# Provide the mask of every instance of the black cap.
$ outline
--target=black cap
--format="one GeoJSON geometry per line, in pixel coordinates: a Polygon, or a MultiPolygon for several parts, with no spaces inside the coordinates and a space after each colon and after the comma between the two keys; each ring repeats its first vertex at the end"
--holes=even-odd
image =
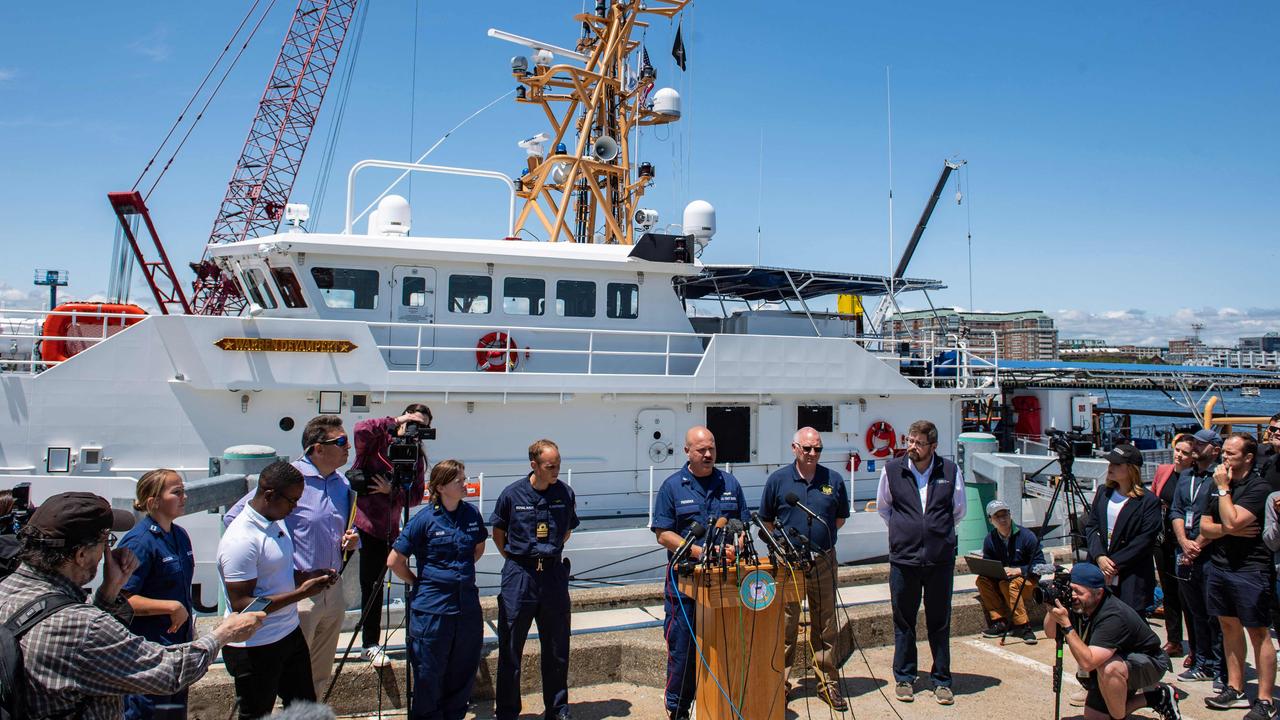
{"type": "Polygon", "coordinates": [[[1104,456],[1104,459],[1113,464],[1129,464],[1140,468],[1144,463],[1144,459],[1140,451],[1132,445],[1128,444],[1121,444],[1116,446],[1104,456]]]}
{"type": "Polygon", "coordinates": [[[50,497],[32,514],[27,524],[46,544],[58,547],[72,547],[93,542],[105,531],[126,531],[133,527],[135,521],[132,512],[112,508],[105,498],[86,492],[67,492],[50,497]]]}

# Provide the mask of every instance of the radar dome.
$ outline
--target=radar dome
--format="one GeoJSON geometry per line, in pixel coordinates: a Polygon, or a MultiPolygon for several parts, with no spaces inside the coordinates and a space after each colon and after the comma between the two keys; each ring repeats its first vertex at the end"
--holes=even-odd
{"type": "Polygon", "coordinates": [[[392,194],[385,197],[378,204],[377,209],[370,213],[368,224],[368,235],[397,236],[407,236],[411,228],[411,208],[409,203],[404,197],[392,194]]]}
{"type": "Polygon", "coordinates": [[[709,202],[702,200],[694,200],[687,205],[683,212],[683,232],[694,237],[699,254],[710,241],[716,230],[716,220],[715,209],[709,202]]]}
{"type": "Polygon", "coordinates": [[[668,116],[672,118],[679,118],[681,115],[681,101],[679,93],[675,89],[667,87],[657,90],[652,97],[652,106],[653,110],[656,114],[668,116]]]}

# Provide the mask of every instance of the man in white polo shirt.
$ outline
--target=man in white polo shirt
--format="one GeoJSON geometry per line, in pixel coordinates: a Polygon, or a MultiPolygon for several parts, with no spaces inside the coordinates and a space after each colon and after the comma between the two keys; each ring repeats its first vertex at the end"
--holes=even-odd
{"type": "Polygon", "coordinates": [[[333,584],[336,574],[316,575],[297,585],[294,574],[292,540],[282,521],[297,506],[305,485],[301,472],[288,463],[278,462],[262,470],[255,495],[226,529],[218,547],[218,563],[228,599],[228,613],[242,611],[260,597],[265,603],[266,618],[258,632],[247,642],[228,644],[223,651],[224,662],[235,683],[240,720],[250,720],[270,713],[278,696],[286,707],[296,700],[316,700],[307,645],[300,627],[296,602],[317,594],[333,584]]]}

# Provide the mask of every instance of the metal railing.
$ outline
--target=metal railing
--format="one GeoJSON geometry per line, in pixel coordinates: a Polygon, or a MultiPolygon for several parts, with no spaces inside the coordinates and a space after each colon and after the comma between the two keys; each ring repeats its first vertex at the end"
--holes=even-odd
{"type": "Polygon", "coordinates": [[[0,326],[0,344],[7,340],[29,341],[31,348],[22,354],[26,357],[0,357],[0,370],[9,371],[16,370],[37,373],[64,361],[44,359],[40,355],[41,344],[48,341],[76,342],[91,345],[99,343],[141,321],[148,316],[110,312],[28,310],[7,308],[0,311],[0,317],[9,321],[17,319],[17,324],[5,323],[0,326]],[[49,316],[70,316],[75,326],[75,320],[82,318],[99,318],[102,322],[86,323],[97,327],[93,335],[61,335],[53,336],[42,334],[45,322],[49,316]],[[29,320],[31,324],[27,327],[23,320],[29,320]]]}
{"type": "MultiPolygon", "coordinates": [[[[439,371],[424,368],[423,355],[437,352],[469,355],[489,351],[499,355],[509,354],[531,358],[538,356],[582,357],[586,359],[585,374],[669,375],[692,375],[697,367],[690,367],[687,372],[672,372],[672,359],[701,360],[706,350],[691,351],[673,347],[673,343],[689,346],[696,342],[704,346],[715,335],[708,333],[552,327],[390,322],[368,322],[368,327],[386,332],[387,342],[376,342],[376,348],[389,358],[392,352],[413,353],[414,361],[394,364],[412,366],[412,372],[439,371]],[[506,337],[506,344],[488,349],[473,345],[424,343],[424,335],[454,330],[469,331],[506,337]],[[598,360],[605,357],[624,357],[661,359],[661,371],[607,372],[598,370],[598,360]],[[604,339],[659,339],[662,349],[622,349],[605,347],[604,339]],[[531,336],[560,336],[561,346],[538,347],[520,346],[510,339],[518,335],[526,340],[531,336]],[[402,333],[411,332],[417,335],[413,342],[390,342],[392,330],[402,333]],[[564,347],[565,337],[584,338],[579,347],[564,347]]],[[[854,342],[881,361],[896,366],[900,374],[927,388],[987,388],[995,386],[994,362],[969,351],[963,343],[940,344],[933,340],[906,340],[890,342],[878,337],[845,337],[841,338],[818,338],[824,342],[854,342]],[[886,344],[896,348],[905,344],[911,348],[907,354],[883,349],[886,344]],[[955,353],[943,363],[936,360],[949,352],[955,353]]],[[[749,334],[755,338],[774,338],[780,341],[795,341],[794,336],[749,334]]],[[[512,366],[504,362],[499,372],[514,372],[512,366]]],[[[523,373],[538,374],[538,371],[518,370],[523,373]]],[[[738,334],[723,334],[732,338],[738,334]]]]}

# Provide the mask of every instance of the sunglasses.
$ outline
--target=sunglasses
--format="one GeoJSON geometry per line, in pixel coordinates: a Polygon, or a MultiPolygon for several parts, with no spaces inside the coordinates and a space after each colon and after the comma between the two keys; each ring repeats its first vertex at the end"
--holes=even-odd
{"type": "Polygon", "coordinates": [[[1280,434],[1280,426],[1269,426],[1266,431],[1271,434],[1280,434]]]}
{"type": "Polygon", "coordinates": [[[794,445],[804,453],[820,454],[823,450],[823,445],[802,445],[796,444],[794,445]]]}
{"type": "Polygon", "coordinates": [[[319,441],[315,444],[322,445],[334,445],[340,448],[346,448],[348,444],[348,437],[344,434],[337,437],[319,441]]]}

